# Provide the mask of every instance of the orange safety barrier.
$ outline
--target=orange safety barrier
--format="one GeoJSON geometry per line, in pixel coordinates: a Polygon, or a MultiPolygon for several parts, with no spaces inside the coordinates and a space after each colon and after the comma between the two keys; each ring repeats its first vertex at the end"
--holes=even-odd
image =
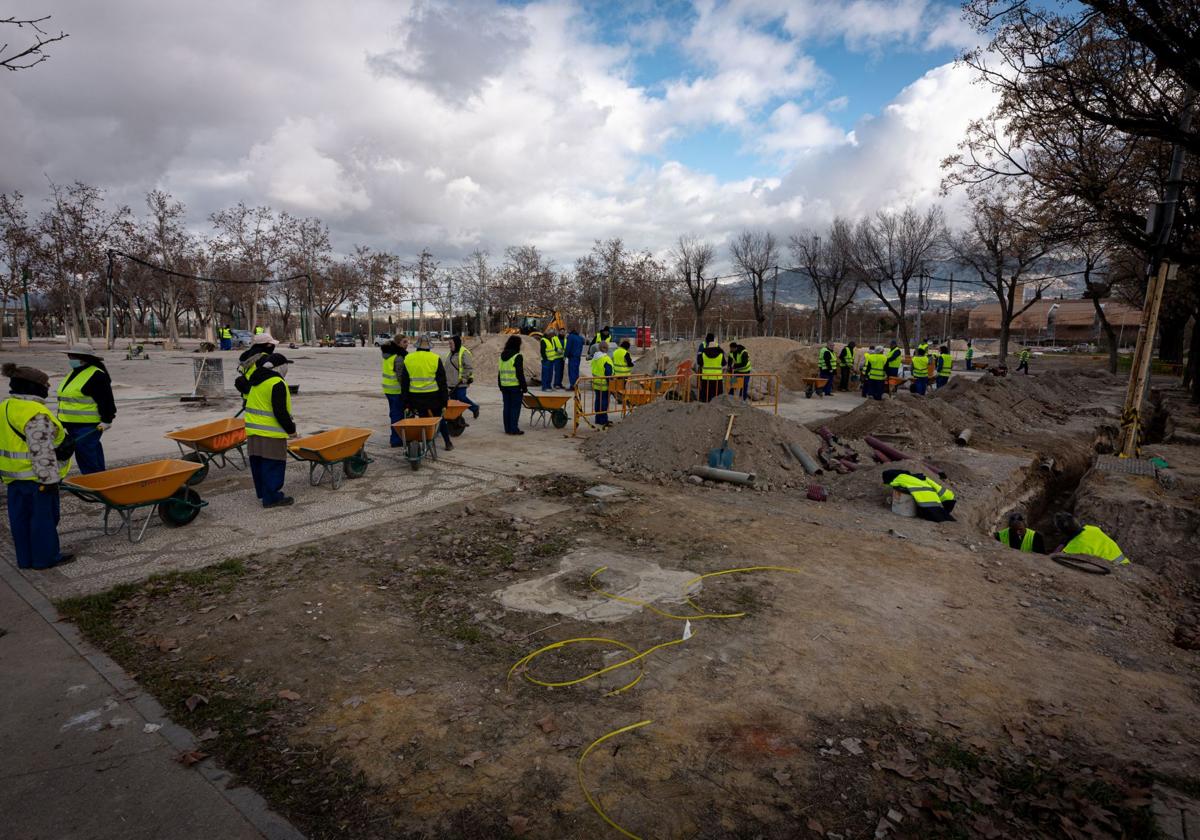
{"type": "Polygon", "coordinates": [[[696,396],[692,398],[705,401],[722,393],[740,397],[745,391],[747,398],[747,402],[756,407],[766,408],[770,406],[775,414],[778,414],[780,387],[780,376],[776,373],[726,374],[720,382],[720,388],[715,394],[710,383],[716,380],[703,380],[701,374],[693,373],[691,377],[691,386],[688,390],[696,396]]]}

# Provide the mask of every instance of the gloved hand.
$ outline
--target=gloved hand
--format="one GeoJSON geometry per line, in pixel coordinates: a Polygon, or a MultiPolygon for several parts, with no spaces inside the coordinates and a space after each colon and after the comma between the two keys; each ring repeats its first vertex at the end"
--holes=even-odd
{"type": "Polygon", "coordinates": [[[111,428],[111,423],[102,422],[97,424],[97,431],[102,432],[107,430],[111,428]]]}

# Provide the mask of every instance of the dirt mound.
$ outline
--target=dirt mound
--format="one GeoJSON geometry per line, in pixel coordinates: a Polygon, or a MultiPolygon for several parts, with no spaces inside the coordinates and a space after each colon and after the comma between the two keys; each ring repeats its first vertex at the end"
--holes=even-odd
{"type": "Polygon", "coordinates": [[[1036,377],[1013,376],[1000,378],[988,376],[975,380],[953,376],[946,386],[923,398],[903,391],[895,398],[867,402],[827,424],[835,433],[845,438],[859,438],[867,434],[881,434],[914,443],[942,444],[950,442],[958,432],[966,428],[972,429],[972,441],[996,443],[1026,430],[1032,425],[1045,426],[1064,422],[1070,413],[1063,407],[1087,402],[1097,388],[1111,386],[1115,380],[1106,373],[1090,371],[1069,371],[1044,374],[1036,377]]]}
{"type": "Polygon", "coordinates": [[[759,482],[775,486],[805,486],[807,482],[800,466],[780,445],[785,442],[793,443],[814,455],[820,443],[813,433],[799,424],[747,406],[744,402],[726,396],[708,403],[682,403],[674,401],[661,401],[637,410],[604,434],[591,437],[583,445],[584,452],[602,466],[617,472],[676,479],[685,478],[690,467],[705,464],[709,449],[720,446],[731,413],[737,414],[729,446],[735,451],[734,470],[755,473],[759,482]]]}
{"type": "MultiPolygon", "coordinates": [[[[490,335],[481,339],[477,338],[467,339],[466,345],[473,355],[476,380],[486,384],[495,384],[500,354],[509,337],[505,335],[490,335]]],[[[540,349],[538,340],[527,336],[522,336],[522,350],[527,381],[532,382],[534,378],[540,378],[540,349]]]]}

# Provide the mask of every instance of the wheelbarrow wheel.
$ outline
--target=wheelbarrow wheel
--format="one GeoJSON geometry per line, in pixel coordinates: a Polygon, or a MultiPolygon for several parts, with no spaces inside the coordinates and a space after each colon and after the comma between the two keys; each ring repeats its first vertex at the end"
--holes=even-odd
{"type": "Polygon", "coordinates": [[[451,437],[457,437],[461,435],[469,425],[463,416],[461,416],[453,420],[446,421],[447,429],[451,437]]]}
{"type": "Polygon", "coordinates": [[[205,480],[210,468],[209,464],[199,453],[193,452],[183,456],[182,460],[201,464],[201,468],[195,472],[187,479],[186,484],[190,486],[194,486],[199,484],[205,480]]]}
{"type": "Polygon", "coordinates": [[[552,424],[555,428],[560,429],[564,428],[568,422],[568,416],[565,409],[560,408],[554,410],[551,415],[552,424]]]}
{"type": "Polygon", "coordinates": [[[186,486],[181,488],[169,498],[159,502],[157,508],[160,519],[168,526],[179,527],[190,523],[199,515],[201,496],[194,490],[186,486]]]}
{"type": "Polygon", "coordinates": [[[344,473],[347,478],[357,478],[362,476],[368,468],[369,462],[364,452],[361,452],[346,459],[343,463],[343,469],[344,473]]]}
{"type": "Polygon", "coordinates": [[[811,399],[813,395],[814,391],[814,387],[811,385],[807,385],[805,389],[805,398],[811,399]]]}
{"type": "Polygon", "coordinates": [[[406,457],[409,461],[413,471],[418,471],[422,457],[422,444],[417,441],[412,441],[407,444],[406,457]]]}

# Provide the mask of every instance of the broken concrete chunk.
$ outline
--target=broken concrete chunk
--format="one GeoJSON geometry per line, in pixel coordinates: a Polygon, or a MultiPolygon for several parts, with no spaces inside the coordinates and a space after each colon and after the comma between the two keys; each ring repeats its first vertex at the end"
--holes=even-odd
{"type": "Polygon", "coordinates": [[[584,491],[584,495],[592,498],[604,501],[615,501],[627,496],[628,492],[623,488],[605,484],[598,484],[584,491]]]}

